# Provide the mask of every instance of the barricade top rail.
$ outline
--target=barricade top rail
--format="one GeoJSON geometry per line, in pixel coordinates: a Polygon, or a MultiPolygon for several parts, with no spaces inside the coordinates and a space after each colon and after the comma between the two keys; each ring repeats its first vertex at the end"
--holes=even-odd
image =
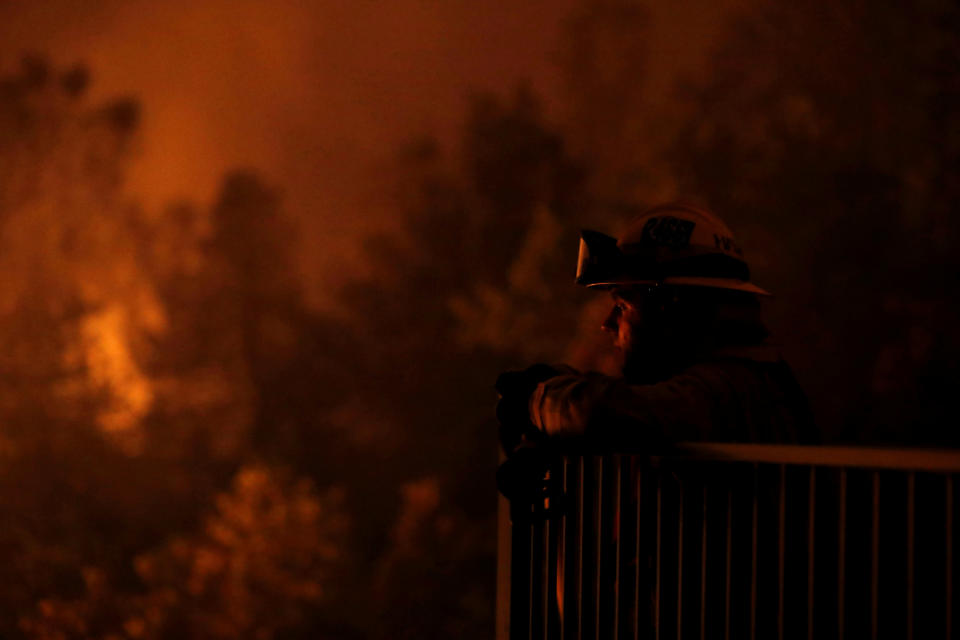
{"type": "Polygon", "coordinates": [[[756,444],[704,442],[678,443],[665,452],[649,457],[654,458],[749,463],[864,468],[882,470],[922,471],[931,472],[960,472],[960,449],[928,449],[899,447],[756,444]]]}

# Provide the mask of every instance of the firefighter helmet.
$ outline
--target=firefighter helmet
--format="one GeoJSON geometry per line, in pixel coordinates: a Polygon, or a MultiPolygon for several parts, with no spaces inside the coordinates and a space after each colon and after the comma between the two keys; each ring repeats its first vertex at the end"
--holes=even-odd
{"type": "Polygon", "coordinates": [[[592,230],[582,230],[576,282],[587,287],[606,288],[639,284],[657,285],[696,286],[740,291],[762,295],[771,294],[750,282],[749,268],[729,228],[716,215],[702,208],[682,203],[672,203],[652,207],[632,221],[619,239],[592,230]]]}

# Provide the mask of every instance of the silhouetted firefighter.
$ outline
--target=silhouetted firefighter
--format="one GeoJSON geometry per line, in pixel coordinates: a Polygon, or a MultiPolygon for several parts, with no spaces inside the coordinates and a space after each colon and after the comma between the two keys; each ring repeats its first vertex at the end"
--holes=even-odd
{"type": "MultiPolygon", "coordinates": [[[[603,625],[625,616],[622,624],[653,625],[662,606],[653,599],[654,535],[641,541],[642,527],[631,530],[632,547],[646,546],[640,557],[622,549],[621,523],[609,529],[610,522],[622,522],[627,511],[639,514],[639,495],[628,505],[598,491],[621,473],[620,461],[599,471],[585,454],[609,452],[655,454],[675,443],[691,441],[789,443],[812,442],[817,438],[806,398],[777,349],[768,343],[768,332],[761,319],[760,297],[770,295],[751,281],[748,267],[730,229],[710,211],[683,203],[652,207],[630,223],[619,240],[595,231],[582,231],[576,283],[610,292],[614,306],[602,326],[622,354],[622,377],[573,370],[570,366],[537,364],[525,370],[501,374],[495,386],[502,396],[497,408],[501,441],[508,458],[497,474],[500,490],[511,499],[511,514],[516,523],[515,553],[527,553],[526,526],[535,538],[543,533],[549,512],[577,493],[581,505],[564,511],[565,524],[573,513],[581,514],[576,536],[550,529],[549,560],[544,564],[534,543],[533,566],[523,574],[536,579],[538,565],[547,577],[523,592],[553,591],[550,611],[555,625],[598,623],[585,637],[607,637],[603,625]],[[632,613],[620,606],[625,587],[615,567],[619,561],[636,573],[632,613]],[[559,478],[556,453],[581,456],[578,470],[559,478]],[[599,548],[592,564],[599,572],[590,587],[585,549],[599,548]],[[557,485],[569,481],[577,473],[579,490],[557,485]],[[578,611],[561,622],[565,602],[578,611]],[[575,585],[563,591],[576,561],[575,585]],[[598,597],[584,599],[592,589],[598,597]]],[[[511,635],[525,637],[525,624],[536,626],[537,605],[523,605],[527,596],[513,592],[511,635]]],[[[657,508],[656,519],[675,522],[685,506],[682,497],[657,508]]],[[[624,469],[621,485],[638,487],[639,468],[624,469]]]]}
{"type": "Polygon", "coordinates": [[[705,440],[737,442],[810,442],[816,438],[806,398],[777,349],[769,345],[758,298],[770,294],[750,282],[749,269],[729,228],[710,211],[684,204],[654,206],[630,223],[619,240],[595,231],[582,231],[576,283],[610,292],[614,305],[602,328],[611,334],[622,355],[622,378],[591,372],[582,373],[566,366],[535,365],[523,371],[503,373],[495,385],[502,398],[497,410],[501,426],[501,441],[507,454],[548,437],[552,440],[577,439],[592,447],[622,450],[642,448],[666,442],[705,440]]]}

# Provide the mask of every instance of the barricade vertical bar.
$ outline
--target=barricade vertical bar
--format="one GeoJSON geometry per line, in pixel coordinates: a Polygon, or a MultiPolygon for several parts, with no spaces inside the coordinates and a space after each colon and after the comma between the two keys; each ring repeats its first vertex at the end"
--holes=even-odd
{"type": "Polygon", "coordinates": [[[732,549],[732,488],[728,487],[727,494],[726,535],[725,577],[724,632],[724,640],[730,640],[731,593],[732,549]]]}
{"type": "Polygon", "coordinates": [[[879,472],[875,471],[872,474],[872,510],[871,533],[871,592],[870,596],[871,638],[876,640],[879,631],[878,626],[879,560],[879,472]]]}
{"type": "Polygon", "coordinates": [[[808,539],[807,560],[808,567],[807,578],[807,640],[814,640],[814,599],[815,591],[814,587],[815,575],[815,540],[816,484],[816,467],[811,466],[809,472],[808,501],[808,528],[807,535],[808,539]]]}
{"type": "Polygon", "coordinates": [[[912,640],[913,636],[914,600],[914,567],[915,511],[915,472],[909,472],[907,479],[907,604],[907,640],[912,640]]]}
{"type": "Polygon", "coordinates": [[[537,551],[537,534],[536,523],[539,515],[534,508],[533,513],[529,514],[532,519],[529,529],[529,547],[528,551],[529,565],[528,571],[529,579],[529,587],[527,600],[526,604],[528,624],[527,631],[525,637],[533,639],[534,635],[536,595],[537,569],[536,565],[538,556],[537,551]]]}
{"type": "Polygon", "coordinates": [[[755,462],[753,472],[752,517],[751,521],[752,533],[751,568],[750,595],[750,640],[756,640],[757,610],[757,557],[758,535],[758,511],[759,471],[758,466],[755,462]]]}
{"type": "Polygon", "coordinates": [[[707,592],[706,585],[707,559],[707,502],[708,494],[706,481],[704,481],[703,492],[703,511],[701,533],[701,548],[700,597],[700,639],[705,640],[706,626],[706,596],[707,592]]]}
{"type": "Polygon", "coordinates": [[[582,538],[582,490],[581,481],[582,457],[567,459],[565,466],[565,483],[568,508],[564,520],[564,552],[562,626],[564,640],[575,640],[578,636],[579,620],[580,558],[580,549],[582,538]]]}
{"type": "Polygon", "coordinates": [[[947,475],[947,502],[946,506],[947,516],[946,528],[947,540],[947,574],[945,577],[947,597],[947,614],[946,618],[947,636],[947,640],[950,640],[953,624],[953,474],[947,475]]]}
{"type": "Polygon", "coordinates": [[[594,604],[593,612],[594,616],[594,637],[598,640],[602,638],[601,621],[603,617],[604,604],[601,595],[604,587],[603,583],[604,573],[604,535],[606,528],[604,520],[604,494],[610,492],[605,482],[605,472],[608,460],[606,456],[597,457],[595,480],[597,488],[594,506],[594,533],[595,537],[594,552],[594,588],[593,592],[594,604]]]}
{"type": "Polygon", "coordinates": [[[661,576],[662,570],[661,545],[662,527],[662,475],[657,473],[657,482],[656,512],[655,575],[654,614],[655,640],[660,640],[660,635],[661,576]]]}
{"type": "Polygon", "coordinates": [[[622,520],[623,516],[622,507],[622,488],[621,477],[623,465],[622,456],[616,456],[614,468],[614,491],[613,502],[614,510],[611,530],[615,538],[614,545],[613,605],[612,638],[619,638],[620,593],[622,589],[620,584],[621,576],[621,562],[622,520]]]}
{"type": "Polygon", "coordinates": [[[558,459],[551,466],[552,481],[550,489],[551,509],[548,522],[549,531],[547,561],[548,573],[546,593],[547,603],[546,639],[559,639],[561,635],[561,612],[563,555],[563,540],[567,508],[565,491],[566,460],[558,459]]]}
{"type": "Polygon", "coordinates": [[[634,600],[634,631],[633,636],[636,640],[640,640],[641,629],[640,625],[641,613],[641,584],[645,587],[649,585],[641,583],[641,575],[645,574],[644,569],[647,552],[646,546],[642,543],[645,539],[645,532],[642,528],[645,504],[644,491],[644,466],[635,459],[636,479],[636,493],[637,499],[635,524],[636,528],[635,551],[635,560],[636,564],[635,573],[634,600]]]}
{"type": "Polygon", "coordinates": [[[837,600],[838,640],[843,640],[845,628],[845,571],[846,551],[845,547],[846,537],[846,509],[847,475],[846,469],[840,469],[838,507],[839,511],[838,522],[838,574],[837,579],[838,583],[837,600]]]}
{"type": "Polygon", "coordinates": [[[781,464],[779,476],[778,519],[778,587],[777,632],[778,640],[783,640],[784,605],[785,569],[785,511],[786,493],[786,466],[781,464]]]}
{"type": "Polygon", "coordinates": [[[542,493],[538,493],[533,506],[530,542],[530,568],[529,637],[536,640],[542,639],[544,632],[544,596],[545,548],[544,539],[546,522],[545,505],[546,498],[542,493]]]}
{"type": "Polygon", "coordinates": [[[683,581],[684,517],[684,488],[682,480],[678,477],[678,545],[677,568],[677,640],[682,640],[682,631],[683,609],[682,607],[683,581]]]}
{"type": "Polygon", "coordinates": [[[635,551],[639,534],[637,512],[639,505],[638,481],[635,481],[637,462],[633,456],[626,456],[621,459],[619,478],[620,506],[618,548],[618,591],[617,638],[635,638],[634,625],[639,616],[638,610],[634,607],[636,574],[639,570],[639,561],[635,551]]]}
{"type": "Polygon", "coordinates": [[[578,542],[577,587],[576,593],[577,597],[577,639],[582,638],[584,569],[584,527],[586,522],[585,507],[586,470],[587,472],[586,458],[582,455],[579,460],[579,485],[578,542]]]}
{"type": "Polygon", "coordinates": [[[580,622],[581,638],[589,640],[596,638],[597,604],[597,566],[599,531],[600,500],[602,491],[601,480],[602,459],[596,456],[585,456],[583,473],[584,499],[583,529],[581,553],[581,609],[580,622]]]}
{"type": "Polygon", "coordinates": [[[608,640],[614,637],[616,633],[617,599],[617,582],[619,573],[618,558],[619,544],[618,540],[619,532],[620,475],[621,459],[619,455],[604,456],[600,476],[602,491],[599,510],[597,549],[597,608],[596,631],[597,637],[608,640]]]}
{"type": "Polygon", "coordinates": [[[510,640],[518,640],[529,637],[529,610],[531,599],[530,569],[532,534],[530,516],[530,505],[521,503],[518,498],[510,504],[511,518],[511,547],[512,551],[511,562],[510,609],[510,640]]]}
{"type": "Polygon", "coordinates": [[[590,640],[596,638],[597,630],[598,546],[600,538],[600,506],[602,499],[602,473],[603,459],[597,456],[589,455],[584,457],[583,477],[583,520],[581,552],[581,583],[579,627],[581,639],[590,640]]]}
{"type": "Polygon", "coordinates": [[[545,507],[543,515],[544,523],[541,538],[536,542],[540,545],[541,563],[541,576],[540,581],[541,589],[539,597],[541,633],[539,635],[544,639],[548,638],[547,631],[549,620],[549,613],[551,586],[550,578],[552,559],[550,552],[550,542],[553,526],[550,520],[549,504],[545,502],[545,507]]]}
{"type": "Polygon", "coordinates": [[[559,539],[557,578],[557,588],[556,597],[560,626],[557,637],[561,640],[565,640],[565,617],[571,614],[566,607],[567,601],[567,593],[570,586],[568,574],[570,570],[568,550],[572,543],[570,521],[573,514],[572,494],[570,484],[570,461],[568,456],[564,456],[562,466],[562,473],[561,485],[563,492],[563,502],[561,506],[561,525],[559,539]]]}

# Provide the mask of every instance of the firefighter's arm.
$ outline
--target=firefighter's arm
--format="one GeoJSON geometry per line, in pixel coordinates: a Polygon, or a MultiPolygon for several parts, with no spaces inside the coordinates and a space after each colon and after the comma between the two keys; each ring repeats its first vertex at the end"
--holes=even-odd
{"type": "Polygon", "coordinates": [[[500,425],[499,432],[500,441],[505,453],[509,456],[519,447],[532,444],[544,434],[532,425],[529,418],[528,403],[529,398],[538,384],[543,381],[561,375],[577,374],[577,371],[566,365],[556,365],[536,364],[523,370],[503,372],[497,379],[495,387],[500,397],[496,409],[497,418],[500,425]]]}
{"type": "Polygon", "coordinates": [[[528,407],[533,425],[550,436],[560,438],[583,437],[607,446],[639,446],[665,441],[699,440],[710,434],[716,399],[698,375],[685,374],[654,385],[632,385],[619,378],[613,378],[597,373],[572,375],[560,375],[541,382],[531,394],[528,407]]]}

